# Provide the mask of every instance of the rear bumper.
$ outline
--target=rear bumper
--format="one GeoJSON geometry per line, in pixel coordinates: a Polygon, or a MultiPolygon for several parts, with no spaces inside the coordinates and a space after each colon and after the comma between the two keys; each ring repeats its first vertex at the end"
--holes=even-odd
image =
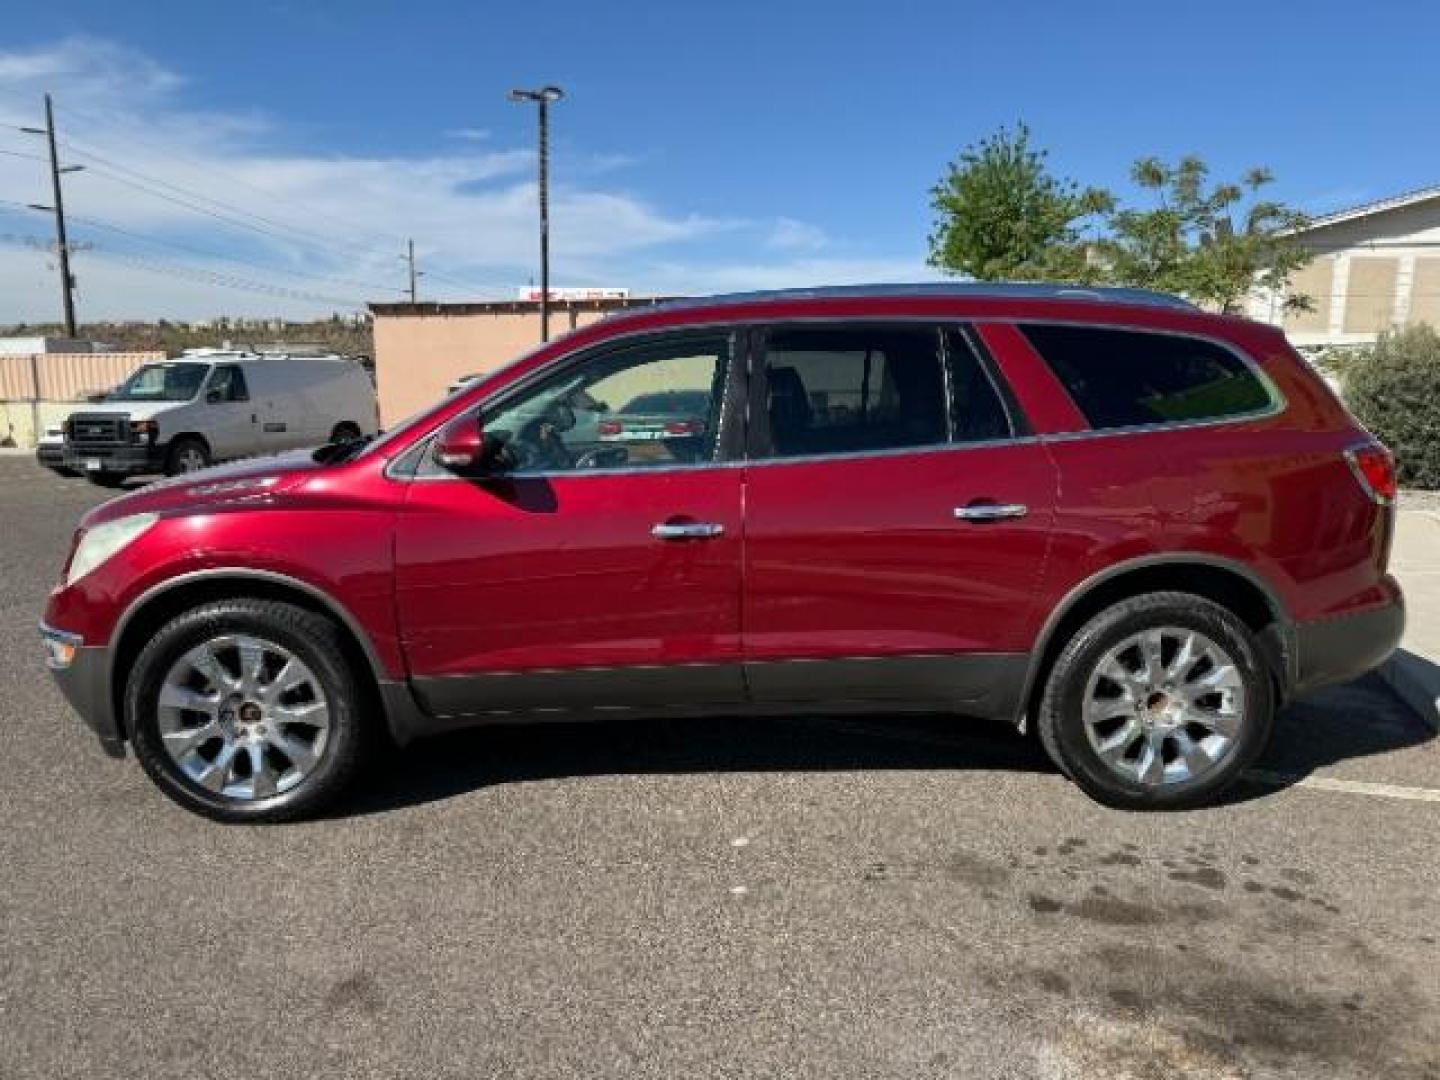
{"type": "Polygon", "coordinates": [[[76,446],[68,444],[64,448],[63,466],[78,472],[100,472],[120,474],[137,474],[162,472],[164,463],[164,447],[144,444],[136,445],[118,445],[76,446]]]}
{"type": "Polygon", "coordinates": [[[1386,660],[1398,645],[1404,630],[1405,614],[1403,597],[1396,586],[1392,602],[1356,613],[1318,621],[1297,623],[1295,627],[1295,643],[1297,667],[1296,693],[1302,693],[1322,686],[1355,678],[1377,667],[1386,660]]]}
{"type": "Polygon", "coordinates": [[[97,737],[106,753],[116,757],[124,756],[124,741],[117,723],[109,690],[109,650],[101,646],[85,646],[78,636],[54,629],[42,623],[39,631],[47,646],[46,664],[67,701],[97,737]]]}

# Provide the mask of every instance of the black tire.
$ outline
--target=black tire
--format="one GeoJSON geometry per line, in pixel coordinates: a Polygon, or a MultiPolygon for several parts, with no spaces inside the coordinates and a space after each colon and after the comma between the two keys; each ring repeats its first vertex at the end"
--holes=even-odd
{"type": "Polygon", "coordinates": [[[120,488],[128,477],[128,474],[109,472],[87,472],[83,475],[91,483],[109,489],[120,488]]]}
{"type": "Polygon", "coordinates": [[[181,436],[173,441],[166,455],[165,468],[165,475],[170,476],[196,471],[200,468],[208,467],[212,462],[209,446],[202,439],[192,436],[181,436]]]}
{"type": "Polygon", "coordinates": [[[359,440],[363,435],[358,425],[352,422],[346,421],[335,425],[330,437],[330,443],[344,443],[359,440]]]}
{"type": "Polygon", "coordinates": [[[231,823],[262,823],[286,821],[314,815],[344,792],[359,773],[374,743],[375,726],[357,675],[347,658],[340,630],[329,618],[282,602],[241,598],[210,603],[183,613],[164,626],[143,649],[130,672],[125,693],[125,717],[133,748],[144,770],[165,795],[190,810],[216,820],[231,823]],[[283,647],[308,666],[321,682],[330,713],[325,744],[313,768],[296,786],[271,797],[256,799],[228,796],[207,789],[187,776],[164,747],[159,724],[159,696],[167,674],[178,659],[195,646],[226,634],[248,634],[283,647]]]}
{"type": "Polygon", "coordinates": [[[1180,810],[1212,802],[1250,766],[1268,743],[1273,725],[1276,698],[1273,682],[1252,632],[1231,610],[1197,595],[1175,592],[1144,594],[1115,604],[1094,617],[1071,637],[1049,671],[1035,725],[1045,750],[1058,767],[1091,797],[1108,806],[1132,810],[1180,810]],[[1245,717],[1228,750],[1206,770],[1189,779],[1149,786],[1126,778],[1107,765],[1090,741],[1082,714],[1090,678],[1108,651],[1138,632],[1161,627],[1200,631],[1229,655],[1240,678],[1245,717]]]}

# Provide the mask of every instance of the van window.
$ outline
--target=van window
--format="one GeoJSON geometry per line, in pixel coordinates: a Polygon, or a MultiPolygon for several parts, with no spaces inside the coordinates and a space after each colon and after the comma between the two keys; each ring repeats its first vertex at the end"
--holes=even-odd
{"type": "Polygon", "coordinates": [[[769,456],[780,457],[861,452],[942,444],[949,440],[945,382],[936,328],[849,327],[833,328],[774,329],[769,335],[765,359],[769,432],[769,456]]]}
{"type": "Polygon", "coordinates": [[[109,401],[164,401],[173,402],[188,401],[196,395],[208,369],[205,363],[177,362],[145,365],[132,374],[126,381],[105,397],[109,401]]]}
{"type": "Polygon", "coordinates": [[[1181,335],[1095,327],[1023,324],[1022,331],[1062,384],[1093,429],[1116,428],[1223,418],[1261,411],[1272,403],[1271,395],[1254,371],[1232,352],[1215,343],[1181,335]]]}
{"type": "Polygon", "coordinates": [[[218,392],[217,401],[241,402],[250,400],[243,370],[238,365],[219,365],[212,376],[207,391],[207,397],[218,392]]]}

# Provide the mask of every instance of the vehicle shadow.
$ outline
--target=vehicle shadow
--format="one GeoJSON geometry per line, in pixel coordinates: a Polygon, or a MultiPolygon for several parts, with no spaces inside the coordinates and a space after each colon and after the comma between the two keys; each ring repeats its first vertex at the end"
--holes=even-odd
{"type": "MultiPolygon", "coordinates": [[[[582,776],[746,772],[813,772],[891,770],[996,770],[1039,773],[1057,772],[1034,738],[1018,734],[1005,723],[950,716],[910,716],[867,718],[813,716],[798,718],[619,719],[582,723],[548,723],[478,728],[418,742],[403,750],[390,750],[386,759],[330,817],[362,816],[451,798],[495,785],[582,776]]],[[[1336,763],[1416,747],[1437,736],[1373,674],[1351,683],[1321,691],[1289,705],[1278,715],[1272,742],[1254,769],[1265,779],[1246,778],[1220,800],[1229,805],[1263,797],[1336,763]]]]}
{"type": "Polygon", "coordinates": [[[390,750],[382,767],[373,770],[351,797],[332,810],[332,817],[360,816],[446,799],[494,785],[581,776],[747,772],[800,772],[967,769],[1045,772],[1054,770],[1038,744],[1001,723],[948,716],[904,716],[892,720],[818,717],[793,718],[616,719],[590,722],[487,726],[420,741],[402,750],[390,750]]]}
{"type": "Polygon", "coordinates": [[[1351,682],[1323,689],[1290,703],[1277,717],[1271,743],[1252,770],[1264,779],[1246,780],[1227,793],[1226,802],[1243,802],[1291,785],[1313,773],[1342,762],[1395,752],[1423,745],[1438,736],[1378,674],[1371,673],[1351,682]]]}

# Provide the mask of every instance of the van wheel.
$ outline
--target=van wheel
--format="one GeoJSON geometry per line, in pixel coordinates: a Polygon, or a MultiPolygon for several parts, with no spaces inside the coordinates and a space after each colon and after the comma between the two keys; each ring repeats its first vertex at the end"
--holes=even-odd
{"type": "Polygon", "coordinates": [[[202,439],[184,435],[173,442],[166,457],[165,472],[169,476],[198,471],[210,465],[211,457],[209,449],[202,439]]]}
{"type": "Polygon", "coordinates": [[[339,630],[330,619],[282,602],[238,599],[210,603],[182,614],[159,630],[137,658],[126,686],[125,715],[133,746],[143,768],[164,794],[188,809],[223,822],[274,822],[312,814],[338,796],[355,777],[370,746],[372,728],[355,672],[347,661],[339,630]]]}
{"type": "Polygon", "coordinates": [[[337,424],[332,431],[330,438],[330,443],[344,443],[359,440],[362,436],[362,432],[357,424],[348,421],[337,424]]]}
{"type": "Polygon", "coordinates": [[[1037,730],[1049,755],[1085,792],[1106,805],[1128,809],[1171,810],[1191,807],[1211,801],[1237,780],[1268,743],[1275,706],[1272,683],[1250,629],[1228,609],[1194,594],[1153,592],[1113,605],[1085,624],[1066,645],[1049,674],[1037,719],[1037,730]]]}

